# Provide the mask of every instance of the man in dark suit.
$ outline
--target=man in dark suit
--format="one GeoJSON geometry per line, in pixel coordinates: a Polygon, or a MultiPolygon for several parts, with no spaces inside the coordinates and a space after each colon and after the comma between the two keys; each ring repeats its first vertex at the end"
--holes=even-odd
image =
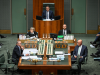
{"type": "Polygon", "coordinates": [[[13,50],[12,58],[17,59],[12,61],[15,62],[17,65],[19,61],[19,59],[22,55],[23,56],[28,56],[29,54],[24,55],[22,54],[24,49],[21,45],[21,41],[17,41],[17,43],[13,50]]]}
{"type": "Polygon", "coordinates": [[[46,6],[46,10],[43,11],[42,16],[43,19],[53,19],[54,17],[53,11],[50,10],[49,6],[46,6]]]}
{"type": "MultiPolygon", "coordinates": [[[[88,51],[88,50],[86,46],[84,45],[82,45],[82,40],[78,40],[77,44],[78,44],[75,48],[73,52],[73,55],[72,60],[76,60],[79,55],[80,58],[79,63],[80,69],[81,71],[81,64],[85,59],[86,55],[87,57],[88,51]]],[[[72,64],[74,63],[76,62],[72,62],[72,64]]]]}
{"type": "Polygon", "coordinates": [[[67,30],[67,25],[65,24],[63,24],[63,29],[59,31],[58,35],[64,35],[71,34],[70,30],[67,30]]]}

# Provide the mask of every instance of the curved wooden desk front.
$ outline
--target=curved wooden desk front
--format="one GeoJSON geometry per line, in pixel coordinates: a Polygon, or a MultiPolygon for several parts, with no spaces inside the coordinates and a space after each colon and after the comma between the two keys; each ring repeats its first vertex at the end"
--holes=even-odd
{"type": "Polygon", "coordinates": [[[52,33],[56,33],[57,35],[60,29],[61,31],[64,20],[63,19],[51,21],[46,21],[33,19],[33,27],[35,27],[35,31],[38,32],[38,37],[41,38],[42,38],[43,33],[47,34],[52,33]]]}

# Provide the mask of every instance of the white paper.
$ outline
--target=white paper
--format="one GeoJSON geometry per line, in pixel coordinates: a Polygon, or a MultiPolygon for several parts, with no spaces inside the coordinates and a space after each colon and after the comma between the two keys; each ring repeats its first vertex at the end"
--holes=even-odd
{"type": "Polygon", "coordinates": [[[37,49],[31,48],[27,48],[29,49],[24,49],[23,52],[23,54],[30,54],[37,53],[39,51],[37,49]]]}
{"type": "Polygon", "coordinates": [[[57,58],[49,58],[49,60],[57,60],[57,58]]]}
{"type": "Polygon", "coordinates": [[[57,58],[65,58],[64,55],[57,55],[57,58]]]}
{"type": "Polygon", "coordinates": [[[42,58],[38,58],[37,56],[22,56],[21,60],[22,59],[35,59],[42,60],[42,58]]]}
{"type": "Polygon", "coordinates": [[[66,55],[72,55],[69,53],[67,54],[63,54],[66,55]]]}
{"type": "Polygon", "coordinates": [[[63,54],[63,51],[55,51],[55,54],[63,54]]]}

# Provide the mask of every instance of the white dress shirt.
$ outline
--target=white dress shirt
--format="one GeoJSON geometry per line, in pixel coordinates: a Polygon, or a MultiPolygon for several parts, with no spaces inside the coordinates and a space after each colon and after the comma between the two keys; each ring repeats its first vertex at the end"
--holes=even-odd
{"type": "Polygon", "coordinates": [[[33,33],[35,32],[31,33],[31,34],[35,34],[33,33]]]}
{"type": "Polygon", "coordinates": [[[63,28],[63,35],[65,35],[67,35],[67,30],[65,30],[63,28]],[[64,34],[64,30],[65,32],[65,34],[64,34]]]}
{"type": "Polygon", "coordinates": [[[80,55],[82,47],[82,46],[83,45],[79,46],[78,51],[78,55],[80,55]]]}

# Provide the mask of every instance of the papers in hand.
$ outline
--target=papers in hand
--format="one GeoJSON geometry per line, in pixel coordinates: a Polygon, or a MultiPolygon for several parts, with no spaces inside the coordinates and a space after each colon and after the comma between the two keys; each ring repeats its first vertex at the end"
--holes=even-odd
{"type": "Polygon", "coordinates": [[[91,48],[95,48],[95,45],[94,47],[91,43],[90,46],[91,48]]]}
{"type": "Polygon", "coordinates": [[[55,54],[64,54],[64,52],[62,51],[55,51],[55,54]]]}

